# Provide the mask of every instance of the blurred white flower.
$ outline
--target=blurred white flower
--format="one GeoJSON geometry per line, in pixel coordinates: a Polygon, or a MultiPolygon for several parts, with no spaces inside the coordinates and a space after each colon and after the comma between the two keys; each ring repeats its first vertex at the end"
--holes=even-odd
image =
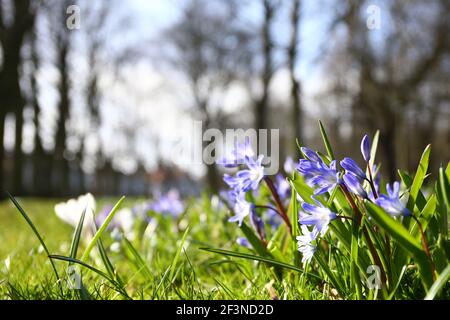
{"type": "Polygon", "coordinates": [[[8,254],[8,256],[5,260],[4,262],[5,264],[6,270],[9,271],[10,267],[11,258],[8,254]]]}
{"type": "Polygon", "coordinates": [[[110,247],[110,250],[113,252],[120,252],[120,246],[121,246],[120,242],[113,242],[110,247]]]}
{"type": "Polygon", "coordinates": [[[123,232],[126,238],[130,240],[134,240],[135,234],[135,222],[136,218],[133,213],[131,209],[127,208],[126,208],[119,210],[114,217],[115,223],[123,232]]]}
{"type": "Polygon", "coordinates": [[[94,215],[95,211],[96,205],[95,199],[92,194],[88,193],[80,196],[76,199],[71,199],[66,202],[60,203],[55,205],[55,212],[58,217],[63,221],[72,226],[76,228],[85,209],[86,211],[83,227],[83,234],[92,233],[95,229],[94,215]]]}

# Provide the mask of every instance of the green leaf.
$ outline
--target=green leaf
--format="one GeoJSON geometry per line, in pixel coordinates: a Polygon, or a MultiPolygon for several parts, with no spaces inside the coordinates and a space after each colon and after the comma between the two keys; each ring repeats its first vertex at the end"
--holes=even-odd
{"type": "Polygon", "coordinates": [[[89,256],[90,253],[94,247],[97,241],[101,236],[108,226],[109,224],[112,220],[115,214],[120,207],[125,198],[123,195],[119,201],[118,201],[109,214],[88,245],[84,252],[82,256],[81,261],[86,261],[89,256]]]}
{"type": "MultiPolygon", "coordinates": [[[[42,237],[33,223],[24,210],[13,196],[8,192],[7,193],[7,194],[10,199],[31,228],[34,233],[38,239],[47,255],[47,256],[51,255],[42,237]]],[[[52,266],[53,271],[58,281],[60,280],[56,267],[52,260],[50,258],[50,262],[52,266]]]]}
{"type": "Polygon", "coordinates": [[[351,246],[351,252],[350,271],[352,287],[354,288],[358,300],[362,300],[362,292],[361,281],[357,264],[358,260],[358,250],[359,248],[358,243],[359,235],[357,223],[353,223],[352,229],[351,246]]]}
{"type": "Polygon", "coordinates": [[[107,280],[108,281],[115,287],[117,291],[121,293],[125,296],[129,298],[128,294],[124,291],[121,288],[120,284],[110,277],[109,276],[109,275],[98,269],[80,260],[74,259],[72,258],[59,255],[49,255],[49,258],[52,259],[64,261],[77,264],[82,266],[96,273],[107,280]]]}
{"type": "Polygon", "coordinates": [[[317,253],[314,256],[315,260],[317,261],[321,268],[325,273],[327,275],[331,282],[339,293],[344,297],[346,295],[346,291],[344,286],[340,278],[341,277],[336,277],[336,276],[331,270],[327,263],[323,260],[319,252],[315,252],[317,253]]]}
{"type": "MultiPolygon", "coordinates": [[[[421,222],[424,233],[425,232],[431,219],[433,218],[436,212],[436,206],[437,202],[436,197],[433,193],[429,199],[425,206],[421,212],[419,218],[421,222]]],[[[420,239],[420,235],[418,225],[417,223],[414,219],[411,224],[411,226],[409,230],[409,233],[416,237],[419,241],[420,239]]]]}
{"type": "Polygon", "coordinates": [[[412,213],[414,211],[414,207],[421,188],[426,176],[428,168],[429,160],[431,149],[431,145],[428,145],[425,149],[420,160],[413,182],[410,189],[409,197],[407,207],[412,213]]]}
{"type": "Polygon", "coordinates": [[[187,235],[189,231],[189,227],[187,227],[182,237],[181,242],[179,246],[175,256],[172,262],[170,269],[169,278],[171,283],[173,283],[175,277],[174,276],[177,264],[183,248],[187,235]]]}
{"type": "Polygon", "coordinates": [[[298,272],[303,273],[321,280],[323,279],[314,274],[306,272],[302,269],[296,266],[286,263],[268,258],[250,254],[232,251],[205,247],[199,249],[202,250],[228,256],[245,259],[250,260],[263,262],[269,265],[291,270],[298,272]]]}
{"type": "Polygon", "coordinates": [[[439,170],[438,182],[437,180],[435,190],[436,192],[437,202],[436,219],[432,225],[433,229],[436,233],[439,232],[447,238],[448,236],[448,215],[450,211],[449,201],[448,200],[450,196],[449,194],[450,190],[450,181],[447,177],[443,172],[442,166],[439,170]]]}
{"type": "Polygon", "coordinates": [[[78,249],[80,241],[82,229],[83,229],[84,221],[87,208],[86,207],[83,211],[74,234],[71,245],[70,256],[71,258],[76,259],[78,249]]]}
{"type": "Polygon", "coordinates": [[[388,299],[386,300],[391,300],[394,296],[399,286],[407,268],[406,264],[402,269],[399,276],[397,281],[394,287],[394,288],[389,295],[388,299]]]}
{"type": "MultiPolygon", "coordinates": [[[[372,142],[370,155],[370,159],[369,163],[371,168],[373,168],[375,161],[377,150],[378,145],[379,141],[380,132],[381,131],[377,130],[373,138],[372,142]]],[[[375,174],[374,172],[373,174],[375,174]]]]}
{"type": "Polygon", "coordinates": [[[427,290],[432,285],[432,269],[429,260],[418,241],[413,236],[409,234],[405,227],[399,222],[395,220],[382,209],[369,201],[364,201],[369,214],[379,226],[385,230],[388,234],[398,242],[400,246],[409,252],[414,258],[419,268],[423,283],[427,290]]]}
{"type": "MultiPolygon", "coordinates": [[[[399,175],[402,181],[405,185],[407,189],[411,189],[412,184],[413,182],[413,178],[404,171],[400,170],[398,170],[399,175]]],[[[422,192],[420,191],[419,191],[415,205],[419,208],[417,209],[422,210],[426,204],[426,199],[422,192]]]]}
{"type": "Polygon", "coordinates": [[[124,283],[116,271],[109,258],[105,249],[102,241],[100,237],[97,242],[97,244],[100,254],[103,263],[108,273],[111,277],[111,278],[115,279],[122,289],[123,289],[124,285],[124,283]]]}
{"type": "Polygon", "coordinates": [[[313,191],[311,187],[308,186],[304,180],[300,175],[296,175],[295,180],[290,180],[291,184],[295,191],[299,194],[303,201],[310,203],[312,202],[311,196],[313,195],[313,191]]]}
{"type": "Polygon", "coordinates": [[[256,252],[262,256],[270,256],[270,254],[261,242],[261,240],[255,235],[254,231],[243,222],[240,228],[251,245],[256,252]]]}
{"type": "Polygon", "coordinates": [[[139,270],[143,270],[146,276],[149,280],[153,277],[151,271],[148,266],[145,262],[144,260],[128,239],[124,236],[123,237],[123,242],[127,248],[134,258],[137,264],[139,270]]]}
{"type": "MultiPolygon", "coordinates": [[[[299,210],[298,205],[297,196],[296,192],[291,192],[291,199],[289,207],[290,217],[291,215],[292,227],[292,252],[294,252],[293,257],[294,265],[296,265],[300,264],[300,254],[298,250],[297,249],[296,238],[300,233],[298,221],[298,212],[299,210]]],[[[291,185],[291,188],[294,189],[293,186],[292,181],[290,181],[291,185]]]]}
{"type": "Polygon", "coordinates": [[[329,157],[330,157],[331,160],[335,159],[333,151],[329,140],[326,132],[321,121],[319,119],[319,126],[323,141],[329,157]]]}
{"type": "Polygon", "coordinates": [[[441,189],[442,193],[442,196],[447,209],[447,212],[450,212],[450,182],[444,171],[442,167],[439,170],[439,185],[441,189]]]}
{"type": "Polygon", "coordinates": [[[444,286],[450,278],[450,265],[448,265],[433,284],[429,291],[428,292],[425,298],[425,300],[433,300],[435,297],[444,286]]]}

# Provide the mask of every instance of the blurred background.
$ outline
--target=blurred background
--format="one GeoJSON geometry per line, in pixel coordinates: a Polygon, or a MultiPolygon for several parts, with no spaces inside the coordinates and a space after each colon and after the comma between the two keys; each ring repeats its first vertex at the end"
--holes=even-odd
{"type": "Polygon", "coordinates": [[[89,191],[97,195],[149,195],[175,187],[185,194],[198,193],[205,188],[216,190],[221,187],[220,168],[174,159],[174,146],[188,145],[192,135],[192,120],[202,120],[204,130],[211,128],[274,128],[280,130],[280,160],[290,155],[297,159],[296,138],[304,145],[323,149],[316,120],[323,120],[338,157],[352,155],[359,159],[359,143],[364,132],[373,135],[378,128],[381,132],[379,155],[384,175],[391,181],[396,178],[396,168],[414,170],[425,145],[432,143],[432,171],[450,159],[450,0],[374,1],[326,0],[77,0],[0,0],[0,197],[7,190],[18,196],[61,197],[77,195],[89,191]]]}

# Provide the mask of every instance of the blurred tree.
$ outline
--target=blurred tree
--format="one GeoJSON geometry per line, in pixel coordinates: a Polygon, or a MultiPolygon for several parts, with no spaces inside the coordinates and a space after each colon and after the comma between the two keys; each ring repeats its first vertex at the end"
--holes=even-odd
{"type": "Polygon", "coordinates": [[[300,21],[301,5],[300,0],[292,0],[290,12],[291,34],[288,49],[288,66],[290,74],[291,82],[292,117],[294,131],[294,139],[298,139],[300,143],[304,143],[302,131],[302,122],[303,118],[302,114],[301,95],[301,86],[300,82],[295,74],[295,68],[299,59],[298,44],[300,21]]]}
{"type": "Polygon", "coordinates": [[[2,100],[2,105],[0,109],[0,198],[4,198],[3,186],[4,180],[3,176],[4,150],[4,123],[7,112],[14,112],[16,118],[14,171],[13,176],[13,191],[16,195],[22,193],[22,168],[23,156],[21,147],[22,143],[23,111],[25,103],[20,86],[20,77],[19,70],[22,62],[21,51],[24,41],[26,35],[33,26],[34,16],[30,0],[22,0],[12,1],[0,0],[0,43],[2,56],[0,71],[0,96],[2,100]]]}
{"type": "MultiPolygon", "coordinates": [[[[341,79],[347,79],[347,87],[343,88],[347,96],[351,97],[351,121],[354,139],[353,144],[357,143],[364,131],[372,131],[376,128],[380,128],[385,168],[391,181],[396,178],[399,156],[405,158],[404,153],[419,154],[424,145],[413,147],[413,142],[421,139],[420,134],[425,134],[424,140],[431,141],[431,134],[439,115],[448,107],[449,98],[437,100],[438,96],[443,97],[444,87],[448,88],[449,68],[444,66],[448,63],[449,55],[450,3],[443,0],[430,3],[419,1],[397,2],[383,1],[378,7],[367,1],[346,0],[336,3],[337,16],[333,24],[334,45],[329,45],[330,56],[329,65],[336,77],[335,85],[342,85],[341,79]],[[420,127],[414,126],[413,132],[410,127],[411,118],[415,121],[422,123],[427,129],[420,131],[420,127]],[[378,22],[371,19],[383,19],[378,22]],[[377,11],[381,16],[376,16],[377,11]]],[[[408,166],[416,165],[416,158],[408,166]]]]}
{"type": "MultiPolygon", "coordinates": [[[[188,2],[179,19],[163,32],[161,39],[168,44],[168,50],[162,54],[170,65],[183,74],[188,83],[194,102],[193,112],[195,117],[203,120],[203,130],[214,128],[220,129],[224,128],[226,120],[226,114],[223,109],[224,96],[232,83],[247,75],[249,68],[251,34],[249,30],[240,24],[238,13],[238,1],[215,1],[193,0],[188,2]]],[[[207,180],[210,187],[213,191],[217,191],[219,184],[216,163],[207,165],[207,180]]],[[[206,141],[204,147],[210,142],[206,141]]],[[[260,103],[265,105],[265,100],[260,103]]]]}
{"type": "Polygon", "coordinates": [[[39,101],[38,74],[41,66],[41,58],[38,51],[37,44],[38,31],[35,22],[35,29],[30,35],[30,51],[31,69],[29,73],[30,80],[30,103],[32,107],[34,116],[33,122],[35,128],[33,158],[33,186],[32,184],[33,195],[38,196],[50,196],[51,192],[50,176],[51,172],[51,157],[44,149],[41,137],[41,127],[40,123],[41,107],[39,101]]]}
{"type": "Polygon", "coordinates": [[[281,4],[280,0],[261,0],[263,8],[263,21],[261,27],[261,42],[263,65],[259,76],[262,88],[261,87],[261,92],[255,99],[255,129],[265,129],[269,128],[268,118],[269,114],[269,86],[273,75],[275,71],[275,67],[273,61],[274,41],[272,33],[272,28],[275,15],[281,4]]]}
{"type": "Polygon", "coordinates": [[[66,126],[69,118],[71,105],[70,90],[71,86],[69,56],[72,47],[71,45],[72,31],[67,28],[66,23],[66,11],[73,1],[63,0],[53,7],[54,11],[48,13],[53,16],[51,17],[52,25],[52,30],[54,38],[55,52],[55,66],[59,74],[58,88],[59,100],[57,104],[59,115],[57,120],[53,158],[52,182],[55,194],[62,196],[69,193],[69,167],[66,155],[67,130],[66,126]]]}

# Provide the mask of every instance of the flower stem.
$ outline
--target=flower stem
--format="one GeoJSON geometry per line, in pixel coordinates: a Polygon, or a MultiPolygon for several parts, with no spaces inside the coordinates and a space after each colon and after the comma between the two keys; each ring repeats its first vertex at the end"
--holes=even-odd
{"type": "Polygon", "coordinates": [[[418,218],[413,215],[410,216],[417,222],[420,232],[422,245],[427,256],[430,262],[432,269],[432,273],[433,281],[437,280],[436,279],[435,275],[436,271],[435,269],[435,265],[433,261],[430,253],[428,244],[426,238],[426,237],[421,224],[418,218]]]}
{"type": "Polygon", "coordinates": [[[369,183],[373,193],[375,199],[379,198],[378,197],[378,193],[377,192],[373,181],[373,177],[371,167],[369,163],[368,162],[367,167],[369,175],[369,183]]]}
{"type": "MultiPolygon", "coordinates": [[[[386,273],[381,262],[381,260],[375,248],[371,239],[365,226],[363,226],[362,230],[368,246],[370,252],[373,258],[376,265],[380,267],[381,271],[381,278],[383,285],[385,285],[387,280],[386,273]]],[[[356,216],[356,220],[358,225],[362,224],[361,223],[362,214],[354,201],[346,186],[342,184],[340,186],[351,206],[356,216]]]]}
{"type": "MultiPolygon", "coordinates": [[[[368,180],[373,193],[374,199],[377,199],[378,198],[378,194],[374,184],[373,176],[372,171],[370,164],[371,163],[367,163],[367,167],[369,175],[369,180],[368,180]]],[[[385,234],[385,241],[388,259],[388,264],[390,264],[391,251],[390,242],[390,238],[388,234],[385,234]]]]}
{"type": "Polygon", "coordinates": [[[265,176],[264,179],[268,187],[271,192],[278,210],[278,214],[279,214],[286,224],[288,228],[290,233],[292,234],[292,227],[291,222],[290,222],[285,209],[282,203],[278,193],[272,181],[269,177],[265,176]]]}

